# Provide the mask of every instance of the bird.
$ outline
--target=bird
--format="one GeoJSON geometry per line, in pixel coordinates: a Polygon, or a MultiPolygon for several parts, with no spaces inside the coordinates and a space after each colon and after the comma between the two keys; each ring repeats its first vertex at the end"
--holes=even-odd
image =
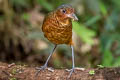
{"type": "Polygon", "coordinates": [[[74,56],[74,51],[73,44],[74,46],[72,39],[72,20],[74,21],[78,21],[78,19],[75,13],[75,11],[73,7],[69,4],[65,4],[61,5],[56,9],[52,11],[46,15],[43,21],[42,28],[42,32],[43,30],[44,35],[48,40],[54,44],[54,47],[52,51],[49,55],[44,65],[39,68],[36,69],[38,70],[37,74],[42,70],[46,69],[48,64],[48,62],[50,58],[54,52],[57,46],[57,45],[64,44],[65,44],[71,47],[72,53],[72,68],[69,74],[68,78],[70,78],[75,69],[74,56]]]}

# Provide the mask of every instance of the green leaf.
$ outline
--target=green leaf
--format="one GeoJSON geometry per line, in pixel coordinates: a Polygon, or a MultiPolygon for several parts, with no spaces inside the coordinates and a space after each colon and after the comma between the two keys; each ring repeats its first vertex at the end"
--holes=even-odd
{"type": "Polygon", "coordinates": [[[104,66],[102,65],[96,65],[100,68],[104,68],[104,66]]]}
{"type": "Polygon", "coordinates": [[[28,13],[23,13],[22,15],[22,19],[27,20],[29,20],[30,16],[28,13]]]}
{"type": "Polygon", "coordinates": [[[111,47],[113,42],[113,38],[111,37],[112,33],[111,35],[107,33],[103,33],[100,38],[101,43],[100,41],[101,47],[101,48],[104,54],[104,51],[109,50],[110,50],[111,47]]]}
{"type": "Polygon", "coordinates": [[[113,58],[113,56],[110,50],[105,50],[103,56],[102,65],[106,67],[108,67],[112,66],[113,58]]]}
{"type": "Polygon", "coordinates": [[[118,59],[115,59],[113,66],[116,67],[120,67],[120,57],[116,58],[118,59]]]}
{"type": "Polygon", "coordinates": [[[94,75],[95,73],[95,71],[94,70],[90,70],[89,73],[90,75],[94,75]]]}
{"type": "Polygon", "coordinates": [[[17,79],[13,77],[14,78],[10,78],[10,80],[17,80],[17,79]]]}
{"type": "Polygon", "coordinates": [[[107,14],[107,10],[105,4],[102,2],[100,2],[100,8],[101,12],[105,17],[107,14]]]}
{"type": "Polygon", "coordinates": [[[45,0],[37,0],[40,5],[49,11],[53,10],[54,9],[53,5],[49,3],[45,0]]]}
{"type": "Polygon", "coordinates": [[[72,21],[74,22],[72,22],[73,26],[73,29],[80,37],[82,41],[91,45],[94,43],[93,36],[94,38],[96,34],[95,31],[88,29],[82,24],[81,24],[77,22],[72,21]]]}
{"type": "Polygon", "coordinates": [[[102,16],[98,15],[96,16],[95,16],[88,20],[85,24],[87,26],[89,26],[95,23],[102,18],[100,17],[102,16]]]}
{"type": "Polygon", "coordinates": [[[111,1],[115,7],[116,9],[120,10],[120,0],[111,0],[111,1]]]}

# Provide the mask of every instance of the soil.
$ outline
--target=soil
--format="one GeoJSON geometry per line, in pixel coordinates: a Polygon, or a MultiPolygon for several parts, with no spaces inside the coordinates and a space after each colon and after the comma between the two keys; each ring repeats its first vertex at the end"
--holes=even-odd
{"type": "Polygon", "coordinates": [[[4,63],[0,62],[0,80],[120,80],[120,68],[104,68],[88,69],[81,70],[78,68],[76,68],[74,73],[72,75],[70,79],[67,78],[69,74],[69,72],[65,69],[58,69],[50,70],[48,69],[41,71],[40,72],[37,77],[36,75],[35,77],[36,71],[35,67],[29,67],[26,65],[17,65],[13,63],[11,64],[4,63]]]}

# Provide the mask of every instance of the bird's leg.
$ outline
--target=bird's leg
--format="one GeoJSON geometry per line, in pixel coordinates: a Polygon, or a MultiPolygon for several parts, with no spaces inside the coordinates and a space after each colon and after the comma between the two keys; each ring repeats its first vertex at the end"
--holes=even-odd
{"type": "Polygon", "coordinates": [[[44,68],[48,68],[47,67],[48,62],[55,50],[57,46],[56,44],[54,47],[54,48],[47,59],[44,65],[39,68],[35,68],[39,71],[36,73],[37,76],[40,71],[46,69],[44,68]]]}
{"type": "Polygon", "coordinates": [[[71,44],[72,54],[72,68],[69,74],[68,78],[70,78],[72,74],[73,73],[75,68],[74,57],[74,50],[72,45],[71,44]]]}

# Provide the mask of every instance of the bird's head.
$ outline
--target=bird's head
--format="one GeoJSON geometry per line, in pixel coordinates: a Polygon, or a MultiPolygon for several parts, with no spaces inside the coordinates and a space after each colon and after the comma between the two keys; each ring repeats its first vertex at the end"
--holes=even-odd
{"type": "Polygon", "coordinates": [[[68,4],[65,4],[60,6],[56,9],[57,16],[62,20],[69,19],[75,20],[79,20],[78,19],[74,12],[74,8],[72,8],[72,6],[68,4]]]}

